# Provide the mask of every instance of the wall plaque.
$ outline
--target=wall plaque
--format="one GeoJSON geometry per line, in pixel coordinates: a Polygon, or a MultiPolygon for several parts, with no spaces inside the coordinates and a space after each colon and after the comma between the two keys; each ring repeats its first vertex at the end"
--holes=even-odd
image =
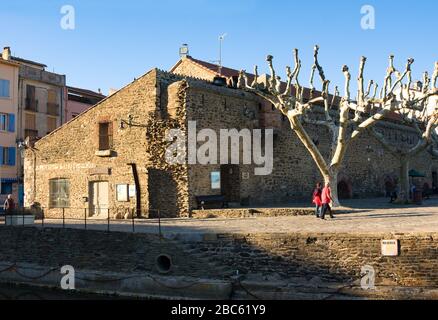
{"type": "Polygon", "coordinates": [[[399,240],[381,240],[381,252],[382,256],[398,256],[399,254],[399,240]]]}
{"type": "Polygon", "coordinates": [[[109,175],[110,173],[110,168],[106,167],[97,167],[95,168],[89,169],[89,175],[109,175]]]}

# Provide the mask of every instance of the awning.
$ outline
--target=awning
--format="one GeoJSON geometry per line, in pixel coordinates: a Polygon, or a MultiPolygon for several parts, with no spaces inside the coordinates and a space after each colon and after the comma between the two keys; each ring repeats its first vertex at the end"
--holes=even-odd
{"type": "Polygon", "coordinates": [[[0,179],[2,183],[17,183],[18,181],[18,179],[16,178],[2,178],[0,179]]]}
{"type": "Polygon", "coordinates": [[[413,169],[409,171],[409,176],[412,177],[425,177],[425,175],[413,169]]]}

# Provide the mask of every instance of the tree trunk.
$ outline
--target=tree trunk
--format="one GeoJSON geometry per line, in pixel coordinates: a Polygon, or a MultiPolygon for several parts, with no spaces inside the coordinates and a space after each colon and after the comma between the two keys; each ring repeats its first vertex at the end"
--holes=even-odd
{"type": "Polygon", "coordinates": [[[332,199],[333,200],[332,205],[334,207],[339,207],[340,205],[339,199],[338,196],[338,172],[333,170],[330,170],[328,175],[324,175],[324,183],[328,183],[330,184],[332,199]]]}
{"type": "Polygon", "coordinates": [[[398,197],[398,201],[405,203],[409,202],[410,187],[409,178],[409,158],[402,157],[401,159],[400,157],[400,191],[398,197]]]}

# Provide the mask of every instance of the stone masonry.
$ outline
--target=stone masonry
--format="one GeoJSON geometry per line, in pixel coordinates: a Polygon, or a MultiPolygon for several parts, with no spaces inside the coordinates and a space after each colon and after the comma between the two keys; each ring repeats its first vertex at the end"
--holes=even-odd
{"type": "MultiPolygon", "coordinates": [[[[322,180],[308,153],[295,136],[286,120],[267,103],[254,95],[235,88],[215,85],[211,82],[154,69],[47,136],[35,143],[34,147],[26,150],[25,163],[25,205],[39,204],[44,210],[46,217],[61,217],[61,208],[50,208],[49,197],[49,183],[51,179],[62,178],[69,180],[69,207],[63,209],[66,217],[82,218],[90,213],[90,184],[97,181],[108,181],[108,204],[111,218],[119,211],[130,210],[147,217],[157,215],[157,209],[163,217],[188,216],[196,206],[195,196],[220,194],[227,190],[211,190],[210,172],[220,172],[225,175],[233,170],[239,172],[231,184],[233,191],[231,202],[255,205],[264,205],[302,199],[309,199],[315,183],[322,180]],[[167,164],[164,157],[166,148],[170,143],[164,139],[169,128],[187,129],[188,120],[197,122],[197,131],[207,127],[217,132],[221,129],[257,129],[274,128],[274,166],[272,174],[267,176],[254,176],[254,165],[239,164],[231,170],[218,164],[173,165],[167,164]],[[102,155],[98,153],[99,134],[98,130],[100,122],[110,122],[112,129],[112,144],[110,153],[102,155]],[[125,201],[117,201],[115,188],[119,184],[134,185],[137,192],[125,201]]],[[[372,136],[364,134],[348,151],[339,180],[345,197],[383,196],[388,183],[394,183],[399,171],[399,161],[384,150],[372,136]]],[[[426,178],[416,182],[432,186],[432,172],[438,172],[438,161],[425,151],[412,162],[411,167],[425,174],[426,178]]],[[[415,143],[415,134],[389,124],[380,127],[384,134],[395,141],[407,144],[415,143]]],[[[328,155],[329,132],[317,127],[309,127],[310,134],[323,148],[323,154],[328,155]]]]}

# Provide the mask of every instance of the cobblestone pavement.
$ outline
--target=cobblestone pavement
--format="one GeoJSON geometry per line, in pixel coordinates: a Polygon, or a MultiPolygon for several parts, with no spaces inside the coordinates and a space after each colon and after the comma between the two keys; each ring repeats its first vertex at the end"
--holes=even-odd
{"type": "MultiPolygon", "coordinates": [[[[387,199],[352,200],[345,202],[345,206],[335,210],[335,219],[326,218],[326,220],[318,219],[314,216],[268,217],[259,217],[239,219],[227,219],[223,218],[213,219],[161,219],[161,231],[166,236],[172,236],[176,234],[232,233],[283,233],[304,232],[327,233],[400,233],[431,232],[438,232],[438,198],[426,200],[422,206],[406,206],[389,204],[387,199]]],[[[135,220],[135,232],[159,233],[158,220],[135,220]]],[[[132,232],[132,221],[115,221],[111,220],[110,225],[110,231],[132,232]]],[[[87,228],[91,230],[108,230],[107,220],[100,221],[87,221],[87,228]]],[[[74,228],[84,228],[84,221],[72,221],[68,220],[65,227],[74,228]]],[[[45,220],[45,227],[62,227],[62,223],[58,220],[45,220]]],[[[41,221],[36,221],[37,227],[41,221]]]]}

